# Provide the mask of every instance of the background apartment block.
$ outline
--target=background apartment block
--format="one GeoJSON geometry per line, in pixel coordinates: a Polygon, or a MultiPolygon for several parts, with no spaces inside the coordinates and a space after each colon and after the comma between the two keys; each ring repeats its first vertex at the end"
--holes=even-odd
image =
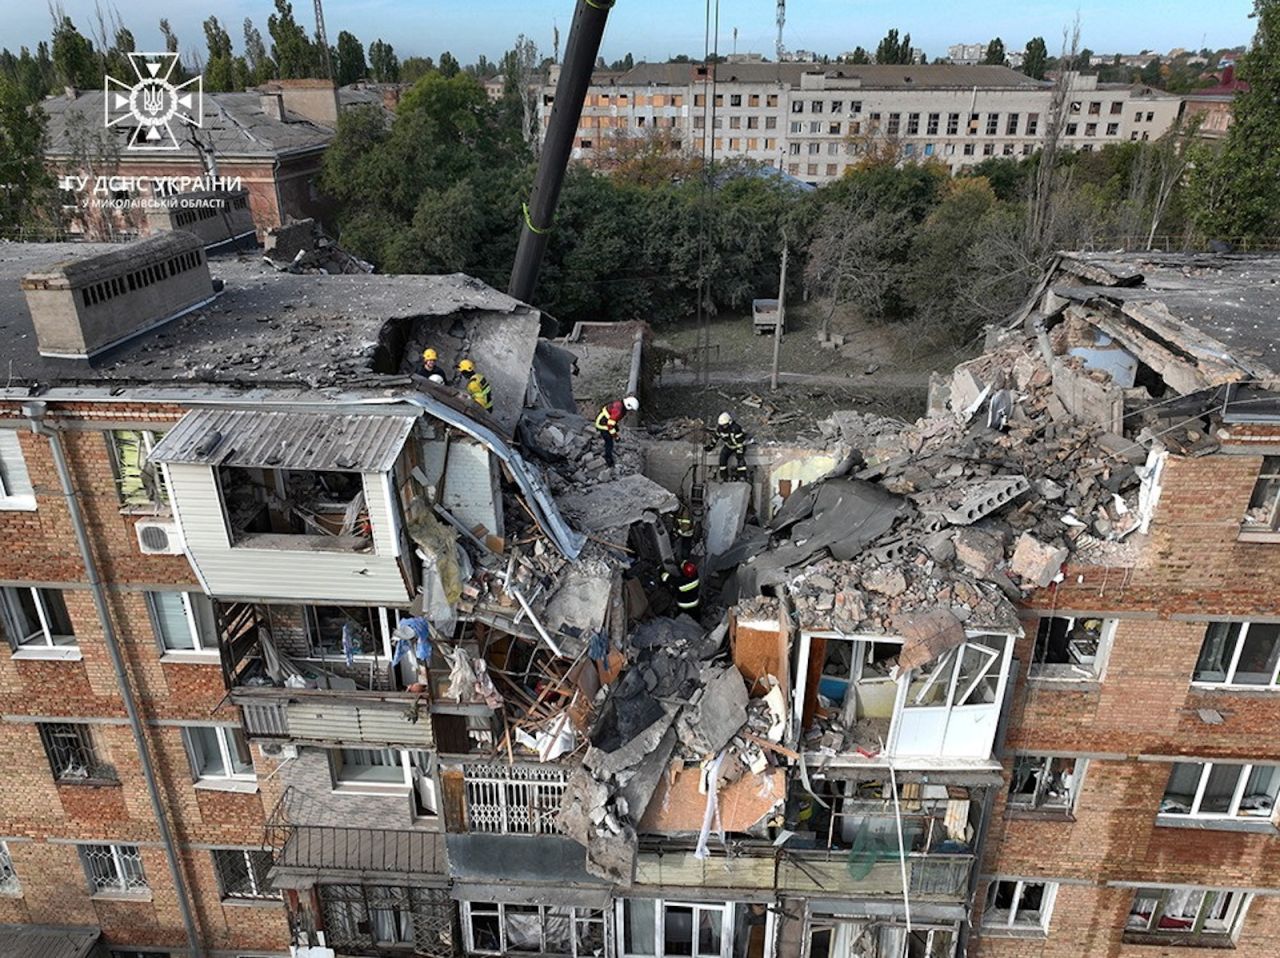
{"type": "MultiPolygon", "coordinates": [[[[906,160],[938,159],[955,171],[993,157],[1027,157],[1044,142],[1052,95],[1051,85],[1005,67],[948,65],[868,66],[726,62],[715,69],[696,64],[640,64],[626,73],[598,75],[588,93],[573,156],[586,162],[607,165],[613,153],[625,153],[626,143],[656,138],[667,148],[703,155],[714,147],[716,157],[754,159],[815,185],[837,178],[868,149],[891,149],[906,160]],[[713,117],[706,97],[714,97],[713,117]]],[[[1107,144],[1158,138],[1177,120],[1181,99],[1151,88],[1098,82],[1094,76],[1073,77],[1062,138],[1069,149],[1091,151],[1107,144]]],[[[555,68],[543,96],[543,128],[554,101],[555,68]]]]}

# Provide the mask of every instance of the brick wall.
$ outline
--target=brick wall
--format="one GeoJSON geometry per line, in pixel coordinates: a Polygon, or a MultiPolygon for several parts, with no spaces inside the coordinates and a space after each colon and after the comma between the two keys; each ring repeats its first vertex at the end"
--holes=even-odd
{"type": "MultiPolygon", "coordinates": [[[[7,837],[22,890],[19,896],[0,896],[0,921],[100,925],[110,945],[181,947],[186,938],[168,866],[116,680],[46,438],[25,431],[19,437],[38,503],[35,512],[0,512],[0,582],[39,584],[63,589],[81,655],[79,662],[11,659],[6,642],[0,651],[0,756],[5,772],[5,799],[0,804],[0,837],[7,837]],[[108,720],[93,725],[95,740],[120,779],[115,785],[55,784],[33,717],[108,720]],[[146,901],[110,901],[90,896],[74,842],[139,843],[152,896],[146,901]]],[[[120,643],[181,857],[200,932],[208,949],[285,952],[289,939],[283,903],[223,904],[208,849],[199,846],[260,847],[266,819],[262,794],[215,791],[195,787],[177,722],[239,723],[239,711],[225,702],[220,665],[164,662],[147,612],[146,590],[199,587],[184,556],[142,556],[133,527],[138,517],[121,509],[111,466],[106,429],[148,424],[161,431],[182,417],[182,408],[133,404],[88,404],[53,408],[49,418],[66,422],[65,446],[120,643]]],[[[0,403],[0,418],[19,418],[16,406],[0,403]]]]}
{"type": "MultiPolygon", "coordinates": [[[[1275,589],[1280,579],[1280,545],[1240,543],[1236,536],[1262,460],[1230,444],[1224,452],[1195,459],[1170,457],[1163,477],[1163,493],[1149,534],[1129,566],[1069,566],[1064,581],[1031,597],[1025,635],[1015,649],[1020,665],[1006,751],[1091,755],[1073,816],[1050,818],[1009,814],[1002,794],[994,810],[983,874],[1070,879],[1081,883],[1060,885],[1047,938],[1003,938],[980,933],[971,952],[984,958],[1175,955],[1186,949],[1123,943],[1122,932],[1134,891],[1108,883],[1145,882],[1225,888],[1273,888],[1280,892],[1280,842],[1275,835],[1156,826],[1156,815],[1171,767],[1153,757],[1180,755],[1280,763],[1280,692],[1191,689],[1190,683],[1209,617],[1277,617],[1275,589]],[[1099,684],[1026,679],[1036,627],[1035,612],[1092,613],[1119,618],[1104,678],[1099,684]],[[1197,711],[1204,709],[1221,714],[1221,724],[1207,723],[1197,711]]],[[[1280,954],[1280,898],[1255,897],[1240,931],[1237,954],[1258,956],[1280,954]]],[[[1006,755],[1006,781],[1013,760],[1006,755]]],[[[987,889],[979,888],[979,908],[987,889]]]]}

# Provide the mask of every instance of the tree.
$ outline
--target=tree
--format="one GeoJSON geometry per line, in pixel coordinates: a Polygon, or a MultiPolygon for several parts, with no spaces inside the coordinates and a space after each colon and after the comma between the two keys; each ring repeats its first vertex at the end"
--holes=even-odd
{"type": "MultiPolygon", "coordinates": [[[[166,51],[173,54],[177,54],[179,50],[179,41],[169,22],[166,18],[160,18],[159,23],[159,28],[163,38],[166,51]]],[[[175,82],[185,80],[189,77],[180,59],[175,59],[173,68],[170,74],[170,79],[175,82]]]]}
{"type": "Polygon", "coordinates": [[[907,64],[912,63],[910,33],[904,34],[900,40],[897,28],[889,30],[878,46],[874,60],[878,64],[907,64]]]}
{"type": "Polygon", "coordinates": [[[856,46],[848,58],[848,62],[859,65],[871,63],[871,57],[867,50],[861,46],[856,46]]]}
{"type": "Polygon", "coordinates": [[[1039,80],[1044,79],[1047,61],[1047,48],[1043,37],[1037,36],[1028,41],[1024,50],[1022,72],[1029,77],[1039,80]]]}
{"type": "Polygon", "coordinates": [[[345,30],[338,34],[336,52],[337,70],[337,82],[339,86],[344,86],[365,78],[369,72],[365,57],[364,47],[355,35],[345,30]]]}
{"type": "Polygon", "coordinates": [[[439,71],[446,79],[451,78],[459,73],[461,68],[458,61],[448,50],[441,54],[439,65],[439,71]]]}
{"type": "Polygon", "coordinates": [[[51,194],[53,184],[43,158],[45,135],[44,114],[38,105],[30,105],[23,88],[0,73],[0,234],[8,235],[16,229],[34,225],[51,194]]]}
{"type": "Polygon", "coordinates": [[[1158,87],[1162,85],[1162,66],[1160,57],[1156,56],[1151,59],[1142,69],[1140,73],[1140,79],[1142,83],[1149,86],[1158,87]]]}
{"type": "Polygon", "coordinates": [[[1004,42],[999,36],[990,41],[987,45],[984,58],[982,63],[986,65],[1004,65],[1006,55],[1004,42]]]}
{"type": "Polygon", "coordinates": [[[1195,157],[1190,184],[1194,220],[1201,230],[1211,237],[1253,239],[1280,235],[1280,0],[1255,0],[1255,15],[1259,23],[1251,47],[1237,64],[1237,75],[1250,86],[1236,94],[1233,105],[1233,119],[1221,151],[1215,155],[1203,150],[1195,157]]]}
{"type": "Polygon", "coordinates": [[[99,85],[96,59],[91,42],[78,31],[70,17],[63,14],[55,23],[52,38],[52,61],[58,79],[63,85],[80,89],[91,89],[99,85]]]}
{"type": "Polygon", "coordinates": [[[381,83],[388,83],[399,82],[401,75],[401,69],[399,61],[390,43],[386,43],[379,38],[369,45],[369,62],[370,74],[375,81],[381,83]]]}
{"type": "Polygon", "coordinates": [[[963,340],[976,331],[987,315],[985,301],[971,299],[969,294],[978,287],[974,250],[985,233],[987,216],[997,207],[997,197],[987,180],[980,176],[960,177],[948,182],[942,199],[914,235],[907,278],[911,304],[917,316],[924,317],[957,340],[963,340]]]}
{"type": "Polygon", "coordinates": [[[430,57],[411,56],[406,58],[400,66],[400,80],[407,84],[413,84],[420,78],[435,69],[434,60],[430,57]]]}
{"type": "Polygon", "coordinates": [[[245,56],[248,76],[245,85],[257,85],[276,77],[277,71],[275,62],[268,54],[260,32],[255,26],[250,18],[246,17],[243,26],[245,56]]]}
{"type": "Polygon", "coordinates": [[[212,92],[224,92],[238,89],[240,84],[230,36],[226,29],[219,22],[216,16],[210,16],[203,24],[208,54],[203,75],[203,87],[212,92]]]}
{"type": "Polygon", "coordinates": [[[290,0],[275,0],[275,13],[268,16],[268,31],[273,41],[272,52],[280,79],[305,78],[312,77],[318,72],[319,54],[304,28],[295,20],[290,0]]]}

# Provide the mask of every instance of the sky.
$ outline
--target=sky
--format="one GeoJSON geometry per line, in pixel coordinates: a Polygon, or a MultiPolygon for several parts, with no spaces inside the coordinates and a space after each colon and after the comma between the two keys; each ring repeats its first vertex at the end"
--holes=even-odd
{"type": "MultiPolygon", "coordinates": [[[[1083,46],[1100,53],[1209,47],[1214,49],[1246,43],[1253,34],[1252,0],[1027,0],[999,2],[919,0],[789,0],[784,38],[787,49],[806,49],[834,56],[860,45],[872,50],[889,28],[899,28],[932,59],[944,55],[949,44],[1003,38],[1007,50],[1021,49],[1032,36],[1044,36],[1051,54],[1061,49],[1063,28],[1079,13],[1083,46]]],[[[436,58],[447,48],[464,64],[482,54],[496,60],[520,32],[531,36],[545,56],[551,53],[553,25],[560,27],[562,52],[575,0],[324,0],[324,15],[331,44],[345,28],[366,44],[379,37],[391,43],[400,57],[425,54],[436,58]]],[[[664,60],[680,52],[701,57],[704,47],[706,5],[693,0],[616,0],[600,53],[609,61],[630,52],[638,59],[664,60]]],[[[114,0],[143,50],[162,49],[157,22],[167,16],[183,49],[204,52],[203,19],[215,14],[231,33],[236,53],[242,52],[242,20],[251,16],[269,44],[266,22],[273,0],[114,0]]],[[[776,43],[775,0],[719,0],[720,53],[732,53],[734,27],[738,28],[737,51],[772,54],[776,43]]],[[[50,16],[45,3],[0,0],[0,47],[33,46],[50,33],[50,16]]],[[[90,35],[95,21],[95,0],[60,0],[80,31],[90,35]]],[[[294,0],[295,17],[310,28],[313,18],[311,0],[294,0]]]]}

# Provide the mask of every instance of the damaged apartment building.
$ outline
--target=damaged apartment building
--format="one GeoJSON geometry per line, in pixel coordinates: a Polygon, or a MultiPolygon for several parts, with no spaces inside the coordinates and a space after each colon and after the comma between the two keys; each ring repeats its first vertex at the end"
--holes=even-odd
{"type": "MultiPolygon", "coordinates": [[[[1232,946],[1250,957],[1277,952],[1274,808],[1280,765],[1269,731],[1280,689],[1280,620],[1270,611],[1280,503],[1275,257],[1063,256],[983,354],[934,384],[928,414],[914,424],[838,412],[813,437],[751,448],[752,482],[716,482],[694,445],[629,428],[614,469],[605,466],[589,420],[599,399],[643,393],[640,328],[616,336],[616,395],[584,397],[571,342],[549,340],[550,318],[470,278],[286,273],[247,258],[208,259],[200,241],[177,231],[125,247],[8,245],[0,253],[0,321],[11,351],[0,422],[4,674],[1,741],[12,766],[0,834],[0,922],[12,942],[70,942],[68,955],[207,955],[219,958],[528,954],[625,958],[931,958],[1147,954],[1140,946],[1232,946]],[[684,502],[696,508],[702,614],[677,614],[660,574],[674,553],[664,523],[684,502]],[[492,386],[493,411],[420,374],[428,345],[446,370],[471,357],[492,386]]],[[[599,354],[610,336],[586,329],[599,354]]]]}

